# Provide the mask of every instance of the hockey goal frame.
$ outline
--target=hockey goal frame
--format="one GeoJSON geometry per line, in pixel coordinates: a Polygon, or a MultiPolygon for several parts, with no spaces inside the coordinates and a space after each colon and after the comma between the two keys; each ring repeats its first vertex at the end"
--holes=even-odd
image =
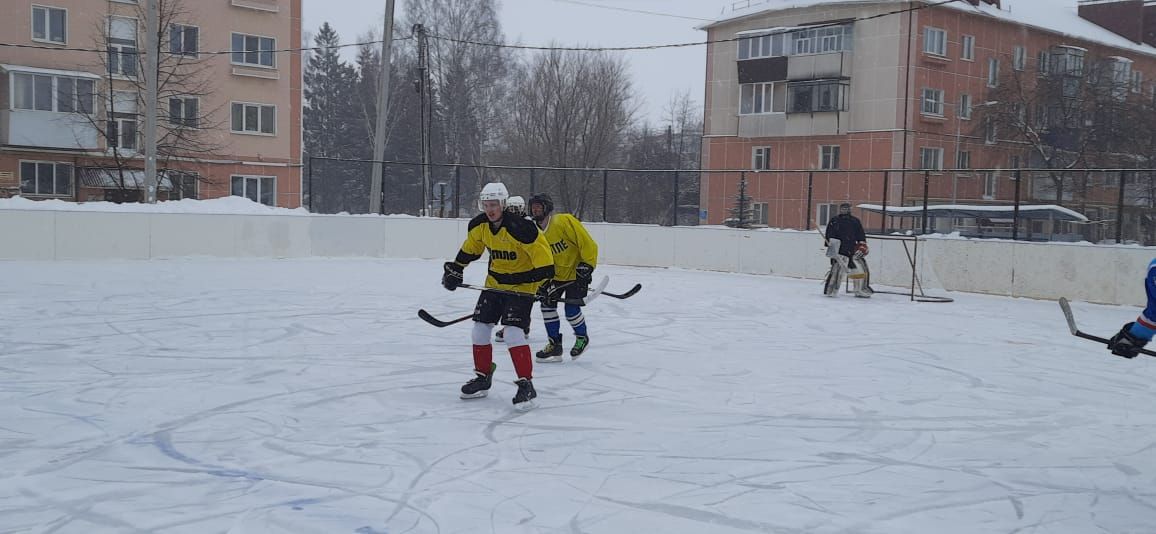
{"type": "MultiPolygon", "coordinates": [[[[918,264],[919,242],[925,239],[917,235],[901,235],[867,234],[868,241],[874,239],[888,241],[898,241],[902,242],[904,252],[907,259],[907,264],[911,270],[911,280],[908,292],[904,292],[876,289],[872,288],[874,293],[891,294],[908,296],[912,302],[937,303],[950,303],[955,301],[951,297],[928,295],[924,290],[922,282],[918,275],[918,264]]],[[[866,261],[868,273],[870,273],[870,266],[866,261]]],[[[868,282],[870,285],[870,274],[868,274],[868,282]]]]}

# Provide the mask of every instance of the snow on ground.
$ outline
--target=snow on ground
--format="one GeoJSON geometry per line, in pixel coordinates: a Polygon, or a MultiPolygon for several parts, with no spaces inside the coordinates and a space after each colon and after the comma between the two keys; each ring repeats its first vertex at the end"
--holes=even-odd
{"type": "MultiPolygon", "coordinates": [[[[889,294],[867,300],[823,298],[816,281],[660,269],[600,268],[619,292],[640,281],[645,289],[631,300],[597,300],[588,310],[593,345],[581,360],[535,367],[540,407],[526,414],[512,410],[513,374],[507,355],[497,350],[498,379],[489,399],[459,401],[458,388],[470,375],[469,323],[438,330],[415,318],[419,306],[446,318],[469,313],[477,293],[440,289],[440,262],[381,260],[183,260],[143,262],[0,262],[0,377],[0,532],[327,533],[621,532],[804,533],[1149,532],[1156,516],[1156,360],[1111,358],[1102,347],[1069,336],[1056,303],[958,294],[953,304],[916,304],[889,294]]],[[[1076,313],[1087,331],[1110,334],[1139,310],[1076,303],[1076,313]]],[[[539,349],[545,336],[537,323],[531,341],[539,349]]],[[[466,280],[480,281],[481,265],[474,265],[466,280]]]]}

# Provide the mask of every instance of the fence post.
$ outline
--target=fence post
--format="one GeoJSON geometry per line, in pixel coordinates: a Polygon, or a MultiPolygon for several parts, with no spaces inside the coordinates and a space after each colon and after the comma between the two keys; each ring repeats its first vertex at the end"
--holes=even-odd
{"type": "Polygon", "coordinates": [[[1126,172],[1120,170],[1117,208],[1116,233],[1116,243],[1118,244],[1122,243],[1123,231],[1124,209],[1125,187],[1125,180],[1126,172]]]}
{"type": "Polygon", "coordinates": [[[812,217],[813,186],[813,171],[808,173],[808,180],[807,203],[806,211],[805,230],[810,230],[810,224],[812,217]]]}
{"type": "Polygon", "coordinates": [[[456,165],[455,170],[454,204],[454,218],[458,218],[461,216],[460,203],[461,170],[461,165],[456,165]]]}
{"type": "Polygon", "coordinates": [[[1013,218],[1012,237],[1013,241],[1018,239],[1018,234],[1019,218],[1022,177],[1022,172],[1020,169],[1016,169],[1015,174],[1015,181],[1013,213],[1013,218]]]}
{"type": "Polygon", "coordinates": [[[536,169],[531,167],[530,172],[530,194],[533,195],[538,193],[536,186],[536,169]]]}
{"type": "Polygon", "coordinates": [[[312,213],[314,213],[314,199],[313,174],[313,158],[310,154],[307,159],[307,182],[309,191],[308,210],[312,213]]]}
{"type": "Polygon", "coordinates": [[[608,169],[602,169],[602,216],[603,214],[602,222],[607,222],[608,196],[608,169]]]}
{"type": "Polygon", "coordinates": [[[673,174],[673,205],[671,226],[678,226],[679,197],[679,171],[676,169],[673,174]]]}
{"type": "Polygon", "coordinates": [[[930,174],[929,170],[925,170],[923,177],[923,206],[922,215],[921,234],[927,234],[928,213],[929,201],[929,186],[930,174]]]}
{"type": "Polygon", "coordinates": [[[890,171],[884,171],[883,184],[883,189],[882,210],[881,217],[882,215],[881,232],[883,234],[887,234],[887,211],[889,187],[889,179],[890,171]]]}

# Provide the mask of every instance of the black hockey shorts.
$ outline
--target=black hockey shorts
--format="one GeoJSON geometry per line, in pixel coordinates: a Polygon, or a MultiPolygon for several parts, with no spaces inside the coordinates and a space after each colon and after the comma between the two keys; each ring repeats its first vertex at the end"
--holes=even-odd
{"type": "Polygon", "coordinates": [[[531,313],[534,302],[534,298],[487,291],[483,291],[479,297],[473,315],[473,321],[489,324],[499,324],[525,329],[531,326],[531,313]]]}

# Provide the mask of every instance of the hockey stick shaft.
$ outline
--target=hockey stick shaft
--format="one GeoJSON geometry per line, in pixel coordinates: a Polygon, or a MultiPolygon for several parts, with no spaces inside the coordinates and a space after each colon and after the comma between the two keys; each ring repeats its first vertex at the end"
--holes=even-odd
{"type": "MultiPolygon", "coordinates": [[[[1070,302],[1062,296],[1059,300],[1059,304],[1064,314],[1071,333],[1074,336],[1108,345],[1111,344],[1109,340],[1105,338],[1086,333],[1078,329],[1070,306],[1070,302]]],[[[1140,354],[1156,357],[1156,351],[1142,348],[1138,350],[1140,354]]]]}
{"type": "MultiPolygon", "coordinates": [[[[579,306],[585,306],[597,296],[604,289],[608,282],[608,278],[604,277],[587,297],[578,299],[572,298],[561,298],[551,299],[559,303],[568,304],[579,306]]],[[[481,291],[488,291],[538,300],[537,294],[501,289],[478,286],[462,283],[458,287],[481,291]]]]}

